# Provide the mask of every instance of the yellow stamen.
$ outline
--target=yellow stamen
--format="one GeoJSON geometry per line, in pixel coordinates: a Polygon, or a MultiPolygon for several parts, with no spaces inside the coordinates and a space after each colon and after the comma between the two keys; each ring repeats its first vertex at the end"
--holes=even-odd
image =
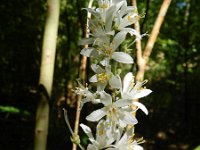
{"type": "Polygon", "coordinates": [[[101,130],[100,129],[98,133],[100,136],[104,134],[104,130],[102,129],[101,130]]]}
{"type": "Polygon", "coordinates": [[[128,18],[129,22],[133,23],[133,21],[130,14],[129,16],[128,14],[128,18]]]}
{"type": "Polygon", "coordinates": [[[99,82],[103,83],[107,82],[110,78],[106,73],[100,73],[102,74],[98,74],[97,77],[99,82]]]}
{"type": "Polygon", "coordinates": [[[109,58],[112,54],[112,48],[106,48],[104,52],[105,52],[106,56],[109,56],[109,58]]]}
{"type": "Polygon", "coordinates": [[[102,5],[101,3],[99,7],[103,9],[104,9],[108,8],[108,4],[107,3],[103,3],[102,5]]]}

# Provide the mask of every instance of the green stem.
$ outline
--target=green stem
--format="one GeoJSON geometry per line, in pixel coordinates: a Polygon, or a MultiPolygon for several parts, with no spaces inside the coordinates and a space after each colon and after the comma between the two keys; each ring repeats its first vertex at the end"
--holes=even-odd
{"type": "Polygon", "coordinates": [[[85,150],[85,148],[80,144],[78,144],[78,145],[81,150],[85,150]]]}

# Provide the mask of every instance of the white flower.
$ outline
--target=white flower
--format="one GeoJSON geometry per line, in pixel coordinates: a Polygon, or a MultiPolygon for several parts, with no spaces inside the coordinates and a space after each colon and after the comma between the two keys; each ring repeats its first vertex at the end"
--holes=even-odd
{"type": "Polygon", "coordinates": [[[138,15],[137,10],[135,6],[127,6],[127,2],[125,1],[122,6],[120,10],[120,11],[117,12],[117,16],[114,20],[115,24],[115,27],[119,28],[117,29],[122,29],[126,27],[135,23],[136,23],[136,22],[138,19],[138,15]]]}
{"type": "Polygon", "coordinates": [[[125,1],[126,0],[98,0],[99,8],[98,8],[95,10],[90,8],[86,8],[86,10],[92,14],[95,18],[92,18],[89,22],[89,28],[92,32],[92,35],[95,37],[99,37],[99,35],[104,36],[107,34],[108,35],[114,35],[114,31],[112,31],[113,18],[116,16],[116,12],[118,11],[125,1]]]}
{"type": "Polygon", "coordinates": [[[125,39],[127,34],[129,33],[131,34],[135,34],[137,33],[131,30],[135,30],[133,29],[129,29],[127,28],[122,31],[118,32],[114,37],[111,43],[109,37],[104,37],[100,38],[100,37],[95,40],[95,45],[97,45],[97,47],[95,48],[91,47],[85,48],[81,50],[81,54],[86,56],[89,57],[102,57],[102,56],[106,59],[111,60],[109,59],[113,59],[118,62],[128,64],[133,64],[133,58],[128,54],[124,52],[116,52],[116,51],[120,45],[125,39]]]}
{"type": "Polygon", "coordinates": [[[95,97],[97,97],[97,93],[93,94],[93,93],[89,91],[87,86],[85,87],[78,81],[77,80],[79,87],[75,87],[77,88],[74,90],[76,94],[84,96],[85,98],[84,97],[81,101],[80,110],[81,110],[84,104],[88,102],[96,103],[100,103],[100,100],[95,97]]]}
{"type": "Polygon", "coordinates": [[[143,147],[137,144],[139,143],[135,140],[130,139],[133,137],[129,137],[127,134],[127,133],[126,131],[119,141],[115,144],[113,148],[109,148],[106,150],[143,150],[143,147]]]}
{"type": "Polygon", "coordinates": [[[127,27],[129,26],[136,23],[139,17],[137,11],[136,7],[134,6],[127,6],[127,2],[125,1],[122,6],[120,10],[121,11],[118,11],[115,18],[114,19],[114,28],[120,31],[125,31],[131,35],[131,36],[135,35],[136,36],[136,40],[140,39],[147,34],[140,35],[135,29],[129,28],[127,27]]]}
{"type": "Polygon", "coordinates": [[[97,83],[97,91],[103,91],[105,88],[108,82],[112,88],[117,88],[119,87],[120,79],[118,76],[113,75],[113,73],[111,71],[111,66],[109,65],[105,67],[105,70],[101,67],[99,65],[93,64],[91,66],[92,69],[96,74],[92,76],[89,80],[90,82],[94,82],[97,83]]]}
{"type": "Polygon", "coordinates": [[[140,144],[144,142],[143,139],[144,138],[139,139],[138,141],[134,140],[134,128],[133,126],[128,128],[127,128],[125,132],[124,131],[123,135],[120,135],[120,138],[116,139],[117,140],[113,143],[112,147],[111,147],[105,150],[143,150],[143,148],[139,145],[137,144],[140,144]]]}
{"type": "MultiPolygon", "coordinates": [[[[122,99],[129,100],[138,99],[144,97],[148,95],[152,92],[150,89],[145,89],[141,87],[148,81],[144,80],[143,82],[139,82],[139,80],[135,85],[134,80],[134,78],[131,72],[130,72],[126,74],[123,81],[123,86],[121,82],[120,90],[122,98],[122,99]]],[[[137,106],[139,108],[146,114],[148,114],[148,112],[146,108],[143,104],[139,102],[133,101],[133,104],[137,106]]]]}
{"type": "Polygon", "coordinates": [[[104,105],[104,107],[100,109],[94,111],[89,115],[85,118],[89,121],[95,122],[98,121],[105,116],[107,116],[107,120],[108,120],[114,125],[119,125],[119,126],[124,128],[127,125],[133,125],[137,123],[137,120],[132,113],[132,111],[130,107],[128,106],[132,103],[131,101],[123,100],[117,100],[116,102],[112,102],[112,98],[111,95],[110,95],[104,91],[103,91],[99,93],[100,95],[100,100],[104,105]]]}
{"type": "Polygon", "coordinates": [[[144,82],[137,81],[139,82],[134,83],[134,77],[132,73],[130,72],[126,74],[123,81],[123,86],[122,84],[120,89],[122,97],[124,99],[136,99],[144,97],[150,94],[152,91],[149,89],[142,88],[142,86],[148,81],[146,80],[142,81],[144,82]]]}
{"type": "Polygon", "coordinates": [[[134,16],[137,14],[132,12],[135,10],[135,7],[127,7],[127,2],[124,0],[99,0],[98,3],[99,3],[99,7],[96,11],[92,9],[86,9],[93,14],[95,18],[92,18],[89,22],[89,30],[90,28],[92,38],[87,38],[82,40],[79,44],[83,45],[86,44],[93,44],[93,47],[91,47],[85,48],[81,50],[81,54],[86,56],[89,57],[102,58],[103,56],[103,60],[108,58],[109,59],[113,59],[118,62],[128,64],[132,64],[133,62],[133,58],[128,54],[124,52],[116,52],[116,51],[121,43],[125,40],[126,36],[128,33],[132,36],[134,35],[136,36],[136,40],[142,38],[142,34],[141,36],[136,30],[131,28],[127,28],[128,25],[130,25],[130,18],[134,18],[134,16]],[[115,25],[117,29],[117,34],[115,34],[115,32],[113,28],[113,21],[115,20],[115,25]],[[114,36],[112,42],[110,36],[114,36]],[[129,22],[128,23],[126,18],[129,18],[129,22]],[[131,16],[130,13],[134,13],[131,16]],[[128,17],[122,17],[126,15],[128,17]]]}
{"type": "Polygon", "coordinates": [[[114,135],[112,129],[108,124],[109,123],[103,120],[101,120],[98,124],[96,130],[96,137],[95,139],[90,128],[87,126],[83,124],[80,124],[80,125],[83,130],[87,135],[88,136],[90,141],[93,144],[89,144],[87,148],[87,150],[97,150],[102,149],[108,147],[110,147],[111,143],[113,143],[115,140],[114,136],[112,135],[114,135]]]}
{"type": "Polygon", "coordinates": [[[109,17],[111,20],[113,16],[112,16],[114,12],[117,12],[123,4],[126,1],[124,0],[98,0],[99,8],[96,9],[97,13],[98,11],[101,17],[104,22],[109,22],[109,19],[108,21],[109,17]]]}
{"type": "Polygon", "coordinates": [[[138,14],[133,10],[134,11],[130,12],[125,16],[121,19],[120,20],[118,27],[118,29],[122,29],[128,26],[136,23],[138,19],[138,14]]]}

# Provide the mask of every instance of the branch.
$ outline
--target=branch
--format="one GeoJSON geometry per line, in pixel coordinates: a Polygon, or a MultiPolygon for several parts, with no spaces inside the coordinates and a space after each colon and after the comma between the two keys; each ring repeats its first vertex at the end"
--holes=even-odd
{"type": "Polygon", "coordinates": [[[157,37],[159,33],[160,29],[161,26],[163,22],[168,9],[171,2],[171,0],[163,0],[163,3],[161,7],[157,18],[152,31],[150,35],[149,39],[143,53],[143,59],[144,57],[146,64],[148,61],[149,57],[151,53],[157,37]]]}
{"type": "MultiPolygon", "coordinates": [[[[137,69],[139,69],[139,71],[141,67],[139,67],[143,65],[142,51],[141,40],[137,40],[136,43],[136,59],[137,69]]],[[[140,28],[139,19],[134,25],[135,30],[140,34],[140,28]]],[[[136,0],[131,0],[131,5],[136,7],[137,9],[137,4],[136,0]]]]}
{"type": "Polygon", "coordinates": [[[149,57],[151,53],[157,37],[160,30],[160,28],[163,22],[167,11],[171,2],[171,0],[163,0],[162,6],[161,7],[157,18],[151,33],[145,48],[141,57],[138,53],[137,57],[138,61],[137,60],[138,70],[136,74],[136,81],[142,81],[144,79],[145,69],[149,59],[149,57]]]}
{"type": "MultiPolygon", "coordinates": [[[[144,61],[142,55],[142,51],[141,40],[137,40],[136,43],[136,62],[137,66],[136,81],[140,80],[137,77],[138,72],[143,72],[144,61]]],[[[140,34],[140,25],[138,20],[134,25],[135,30],[140,34]]],[[[137,4],[136,0],[131,0],[131,5],[136,7],[137,9],[137,4]]]]}

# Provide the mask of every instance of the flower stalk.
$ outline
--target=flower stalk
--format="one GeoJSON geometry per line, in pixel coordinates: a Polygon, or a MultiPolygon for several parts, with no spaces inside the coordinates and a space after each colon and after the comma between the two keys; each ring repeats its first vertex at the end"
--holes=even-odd
{"type": "MultiPolygon", "coordinates": [[[[145,34],[142,35],[134,29],[128,26],[135,24],[139,18],[136,7],[132,6],[127,6],[126,0],[98,0],[98,8],[84,8],[93,15],[88,22],[88,29],[90,37],[85,38],[78,43],[81,45],[89,45],[81,50],[80,54],[88,58],[92,58],[94,61],[91,66],[94,73],[89,80],[89,86],[85,86],[78,80],[78,87],[73,91],[78,95],[83,97],[80,102],[79,113],[81,113],[81,110],[85,103],[89,102],[95,104],[99,103],[103,104],[103,107],[92,112],[86,117],[86,120],[92,122],[97,122],[96,135],[94,138],[91,128],[81,123],[80,126],[89,138],[90,143],[87,147],[87,150],[99,150],[103,149],[108,150],[143,150],[141,144],[144,140],[136,140],[134,137],[134,125],[138,123],[137,117],[133,115],[139,108],[147,115],[149,110],[141,103],[133,100],[149,95],[152,91],[143,87],[147,80],[136,82],[132,72],[127,72],[123,79],[121,79],[121,72],[122,68],[117,64],[132,65],[134,61],[129,52],[131,51],[126,45],[124,50],[122,47],[123,42],[127,39],[127,34],[136,41],[141,39],[145,34]],[[92,85],[96,86],[96,91],[93,91],[89,88],[92,85]],[[136,109],[131,109],[134,105],[136,109]]],[[[74,134],[70,126],[66,110],[64,112],[67,125],[72,135],[72,140],[76,145],[80,145],[80,140],[77,134],[74,134]]]]}

